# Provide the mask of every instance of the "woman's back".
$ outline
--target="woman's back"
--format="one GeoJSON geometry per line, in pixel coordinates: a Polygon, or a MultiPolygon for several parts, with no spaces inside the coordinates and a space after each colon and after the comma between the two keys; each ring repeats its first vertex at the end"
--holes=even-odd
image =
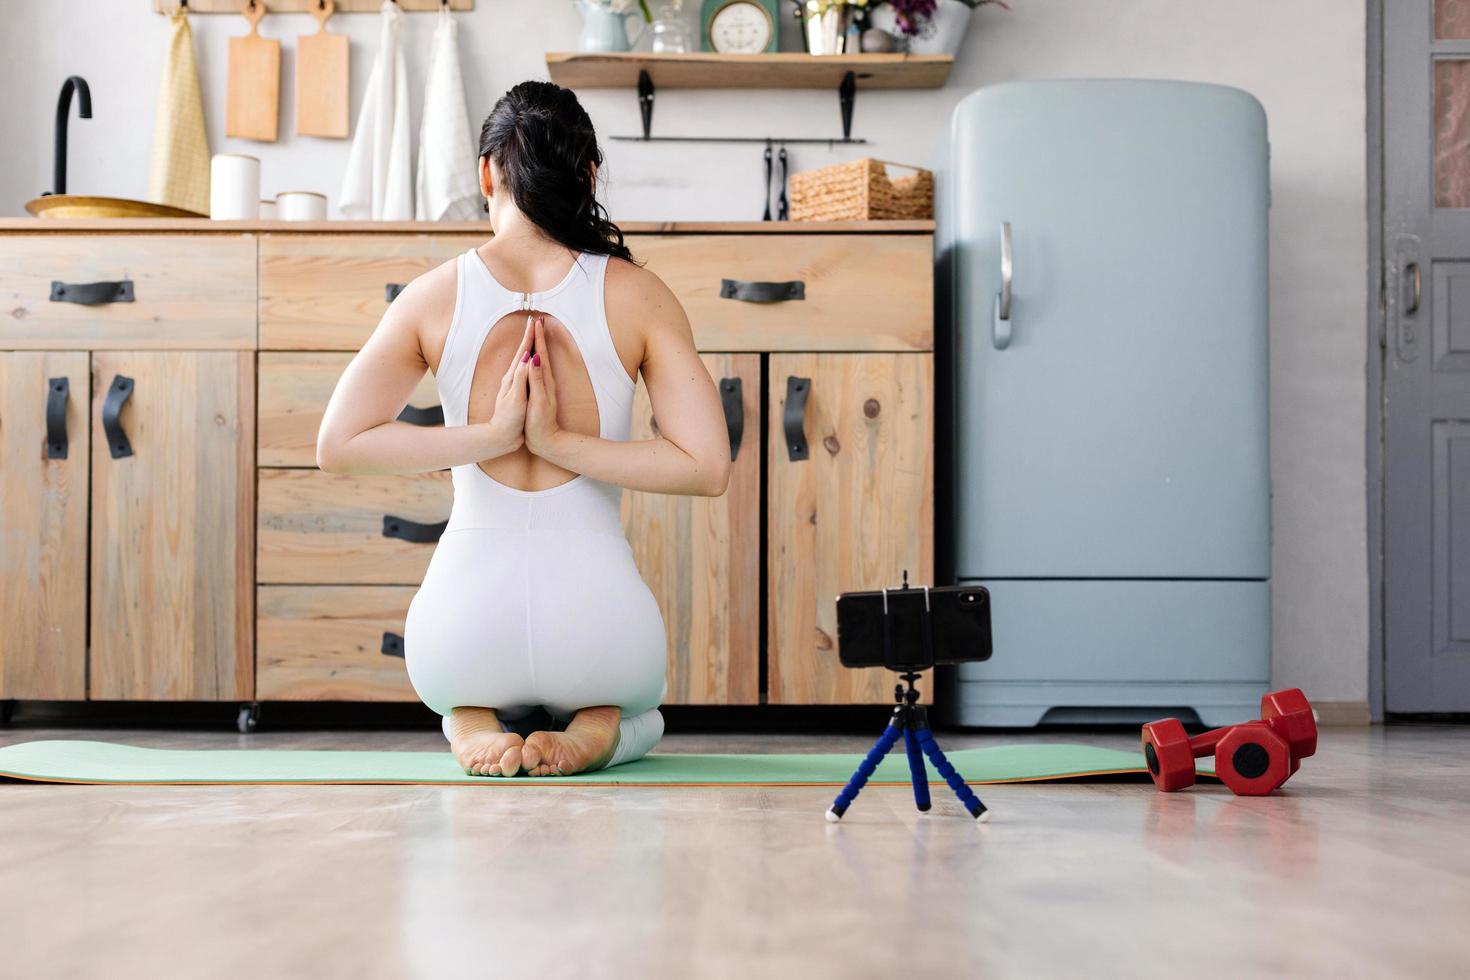
{"type": "MultiPolygon", "coordinates": [[[[572,256],[567,249],[547,248],[538,255],[500,255],[492,244],[462,254],[455,262],[453,314],[439,336],[425,339],[425,357],[435,373],[449,424],[486,422],[493,418],[500,383],[522,345],[529,319],[541,318],[545,350],[535,351],[549,363],[557,400],[557,423],[563,429],[588,436],[627,440],[633,383],[642,354],[642,340],[631,327],[616,338],[608,323],[604,298],[608,257],[583,253],[572,256]]],[[[542,491],[569,481],[577,475],[522,448],[477,465],[499,484],[523,491],[542,491]]]]}

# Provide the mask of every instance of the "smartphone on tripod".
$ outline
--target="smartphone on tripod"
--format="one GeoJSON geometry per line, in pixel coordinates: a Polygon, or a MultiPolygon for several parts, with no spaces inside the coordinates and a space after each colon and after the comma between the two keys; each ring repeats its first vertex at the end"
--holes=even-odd
{"type": "Polygon", "coordinates": [[[841,664],[848,668],[883,667],[897,671],[921,671],[935,666],[988,660],[992,653],[992,641],[989,594],[985,587],[969,585],[932,588],[905,588],[844,593],[837,598],[838,651],[841,664]]]}

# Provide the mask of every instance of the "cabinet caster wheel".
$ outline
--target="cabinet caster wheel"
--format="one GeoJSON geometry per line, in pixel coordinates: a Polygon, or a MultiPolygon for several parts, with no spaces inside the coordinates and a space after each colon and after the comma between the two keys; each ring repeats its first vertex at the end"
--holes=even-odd
{"type": "Polygon", "coordinates": [[[256,731],[259,722],[260,708],[259,703],[252,702],[241,705],[237,718],[237,729],[242,734],[250,734],[256,731]]]}

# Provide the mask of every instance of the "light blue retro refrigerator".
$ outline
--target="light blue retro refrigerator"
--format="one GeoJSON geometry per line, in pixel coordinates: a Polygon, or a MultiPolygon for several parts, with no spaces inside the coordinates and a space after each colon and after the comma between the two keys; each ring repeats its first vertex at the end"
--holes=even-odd
{"type": "Polygon", "coordinates": [[[947,535],[954,579],[983,584],[992,592],[994,657],[959,669],[945,701],[952,720],[974,726],[1028,726],[1047,721],[1137,721],[1178,709],[1212,725],[1255,717],[1270,674],[1270,489],[1268,463],[1267,271],[1268,149],[1264,109],[1248,93],[1217,85],[1144,80],[1074,80],[1005,84],[976,91],[955,109],[941,228],[941,287],[950,305],[951,412],[947,535]]]}

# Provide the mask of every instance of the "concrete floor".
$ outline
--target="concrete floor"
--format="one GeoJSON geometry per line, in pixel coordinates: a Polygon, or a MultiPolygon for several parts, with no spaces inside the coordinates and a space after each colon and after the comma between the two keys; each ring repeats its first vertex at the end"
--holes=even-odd
{"type": "MultiPolygon", "coordinates": [[[[839,826],[823,822],[831,790],[750,788],[214,787],[158,788],[0,784],[0,977],[438,977],[462,968],[474,976],[555,977],[1215,977],[1464,977],[1470,970],[1470,727],[1332,729],[1284,794],[1238,799],[1218,784],[1164,796],[1145,783],[1037,784],[981,788],[994,822],[978,826],[936,786],[936,810],[920,816],[906,788],[870,787],[839,826]]],[[[0,731],[0,744],[35,738],[103,738],[161,747],[441,748],[428,732],[263,732],[247,738],[219,732],[63,731],[23,727],[0,731]]],[[[671,736],[661,751],[861,751],[867,739],[800,736],[671,736]]],[[[1041,735],[1040,739],[1132,747],[1135,735],[1041,735]]],[[[942,736],[947,747],[1013,742],[1037,736],[942,736]]]]}

